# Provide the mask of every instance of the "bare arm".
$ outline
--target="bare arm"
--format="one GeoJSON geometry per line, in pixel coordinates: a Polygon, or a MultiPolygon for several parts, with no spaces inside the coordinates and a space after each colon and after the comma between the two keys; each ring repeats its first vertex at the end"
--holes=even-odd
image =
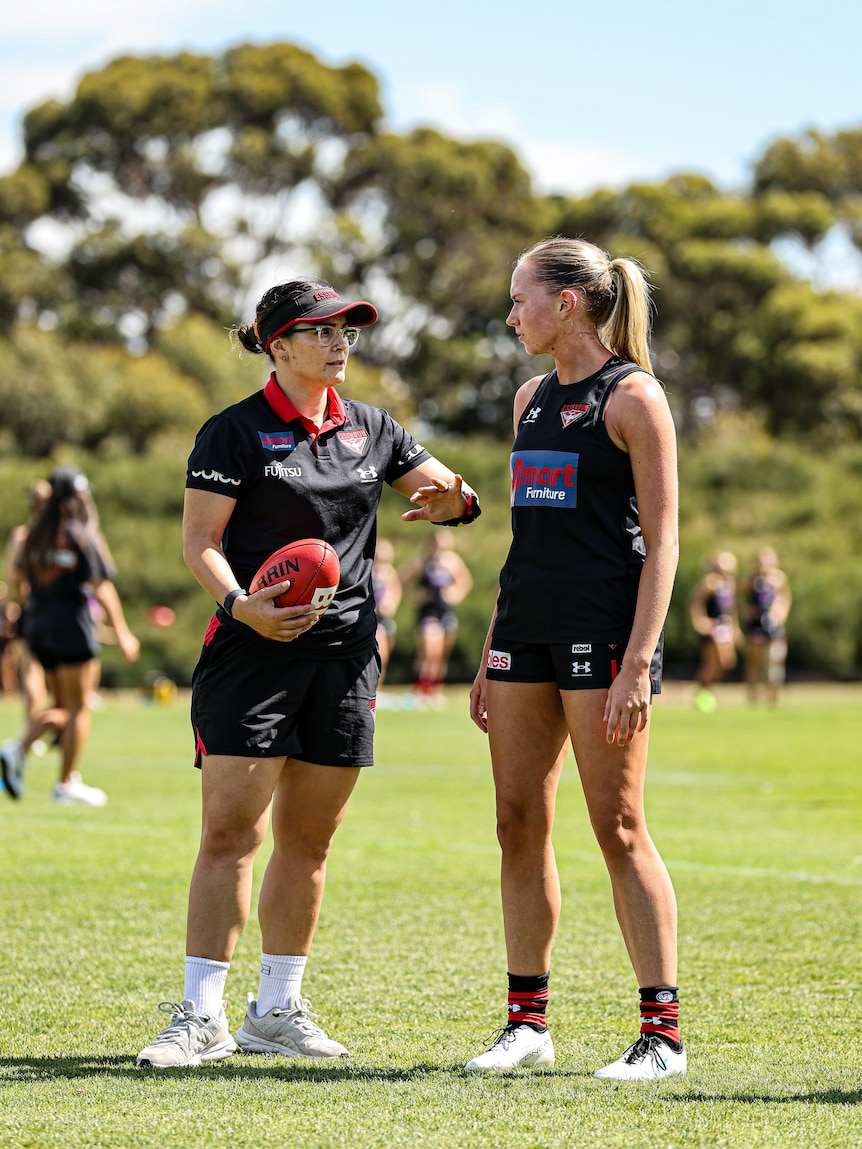
{"type": "Polygon", "coordinates": [[[496,602],[483,647],[480,665],[470,692],[470,715],[475,724],[487,735],[488,730],[486,693],[487,689],[487,668],[492,636],[497,614],[496,602]]]}
{"type": "MultiPolygon", "coordinates": [[[[470,715],[473,721],[484,733],[488,733],[487,710],[487,667],[493,631],[497,615],[497,604],[496,601],[483,647],[480,665],[470,692],[470,715]]],[[[516,437],[521,418],[544,377],[536,376],[524,383],[516,394],[513,405],[513,432],[516,437]]]]}
{"type": "Polygon", "coordinates": [[[709,636],[713,628],[713,624],[706,611],[706,599],[708,595],[707,577],[705,575],[696,585],[689,600],[689,611],[692,624],[697,633],[703,636],[709,636]]]}
{"type": "Polygon", "coordinates": [[[392,483],[393,488],[409,498],[417,507],[401,515],[404,521],[427,521],[440,523],[459,518],[466,512],[469,497],[475,494],[460,476],[432,457],[392,483]]]}
{"type": "Polygon", "coordinates": [[[116,634],[121,651],[126,662],[133,662],[138,658],[140,647],[139,641],[130,630],[127,624],[119,595],[113,582],[107,579],[103,579],[93,584],[93,593],[105,611],[109,622],[116,634]]]}
{"type": "MultiPolygon", "coordinates": [[[[183,554],[185,562],[200,585],[221,605],[229,591],[241,588],[229,564],[222,548],[222,540],[237,501],[225,495],[188,488],[185,493],[183,521],[183,554]]],[[[238,596],[231,609],[234,617],[269,638],[279,641],[291,641],[317,621],[320,615],[310,611],[308,606],[278,607],[271,601],[290,586],[289,580],[254,593],[238,596]]]]}
{"type": "Polygon", "coordinates": [[[607,405],[606,426],[614,442],[630,456],[646,557],[641,573],[633,626],[619,675],[611,686],[605,710],[608,742],[626,743],[648,723],[650,699],[649,667],[668,611],[679,555],[677,458],[675,429],[665,395],[659,383],[647,374],[636,373],[620,381],[607,405]]]}
{"type": "Polygon", "coordinates": [[[448,605],[458,605],[469,593],[473,586],[473,578],[467,566],[458,554],[450,552],[443,555],[442,560],[452,575],[454,580],[450,586],[442,588],[441,596],[448,605]]]}
{"type": "Polygon", "coordinates": [[[13,528],[8,540],[4,563],[7,588],[7,597],[22,603],[27,595],[27,586],[20,568],[24,547],[28,534],[28,528],[24,525],[13,528]]]}

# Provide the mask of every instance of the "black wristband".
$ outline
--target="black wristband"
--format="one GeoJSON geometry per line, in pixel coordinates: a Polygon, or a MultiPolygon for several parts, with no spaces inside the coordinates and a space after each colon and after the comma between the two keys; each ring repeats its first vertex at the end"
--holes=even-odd
{"type": "Polygon", "coordinates": [[[469,524],[479,517],[482,513],[476,495],[472,492],[462,491],[466,504],[464,513],[458,518],[442,521],[435,523],[436,526],[455,527],[464,524],[469,524]]]}
{"type": "Polygon", "coordinates": [[[222,604],[222,608],[229,617],[233,618],[233,604],[237,597],[243,595],[247,595],[248,591],[242,588],[238,588],[227,593],[222,604]]]}

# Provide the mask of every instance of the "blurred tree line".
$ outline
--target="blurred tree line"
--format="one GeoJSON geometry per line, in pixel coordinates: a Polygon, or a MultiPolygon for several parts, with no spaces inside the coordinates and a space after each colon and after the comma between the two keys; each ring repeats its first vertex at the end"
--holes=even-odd
{"type": "MultiPolygon", "coordinates": [[[[862,485],[862,295],[815,287],[782,257],[790,247],[816,255],[836,233],[862,251],[862,130],[775,141],[755,165],[750,188],[728,194],[696,174],[579,197],[539,195],[512,149],[496,141],[464,142],[425,127],[401,136],[386,130],[377,79],[359,63],[331,68],[293,44],[239,45],[218,56],[122,57],[83,77],[70,100],[45,102],[24,116],[24,160],[0,182],[0,475],[4,492],[0,527],[22,521],[26,482],[60,460],[74,459],[90,471],[129,610],[145,641],[145,660],[187,682],[210,606],[178,558],[184,462],[195,431],[209,413],[262,385],[262,362],[239,358],[226,334],[270,284],[298,274],[318,274],[379,304],[381,322],[352,358],[347,393],[386,406],[482,487],[487,516],[458,539],[478,584],[465,608],[459,651],[465,669],[477,658],[507,536],[506,458],[515,387],[546,365],[527,358],[505,326],[511,265],[524,247],[547,234],[584,235],[617,254],[638,257],[652,273],[658,307],[652,349],[681,433],[683,492],[683,559],[668,631],[670,662],[685,670],[696,656],[684,602],[707,549],[735,546],[743,564],[766,541],[776,546],[795,589],[791,659],[807,671],[851,676],[862,668],[862,630],[855,517],[862,485]],[[147,630],[146,607],[164,600],[179,608],[180,622],[170,631],[147,630]]],[[[386,500],[382,524],[406,552],[422,545],[386,500]]],[[[411,631],[405,615],[403,660],[411,631]]]]}

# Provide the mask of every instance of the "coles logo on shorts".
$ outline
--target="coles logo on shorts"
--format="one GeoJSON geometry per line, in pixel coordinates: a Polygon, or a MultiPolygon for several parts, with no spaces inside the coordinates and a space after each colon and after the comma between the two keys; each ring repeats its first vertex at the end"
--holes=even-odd
{"type": "Polygon", "coordinates": [[[488,655],[487,668],[496,670],[507,671],[511,669],[511,654],[508,652],[490,650],[488,655]]]}
{"type": "Polygon", "coordinates": [[[535,506],[570,509],[577,506],[577,478],[579,453],[544,451],[524,451],[511,454],[511,506],[516,507],[535,506]]]}
{"type": "Polygon", "coordinates": [[[274,451],[293,451],[295,448],[295,439],[292,432],[267,432],[259,431],[258,433],[262,447],[267,450],[274,451]]]}

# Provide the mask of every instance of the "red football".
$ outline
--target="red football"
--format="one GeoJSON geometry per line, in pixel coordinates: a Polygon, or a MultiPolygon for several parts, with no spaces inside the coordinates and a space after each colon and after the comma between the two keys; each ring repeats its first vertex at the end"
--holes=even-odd
{"type": "Polygon", "coordinates": [[[329,607],[338,589],[340,570],[337,554],[331,545],[321,539],[303,539],[288,544],[274,552],[258,570],[249,589],[253,592],[290,579],[292,584],[288,591],[276,597],[274,601],[277,606],[309,605],[317,610],[324,611],[329,607]]]}

